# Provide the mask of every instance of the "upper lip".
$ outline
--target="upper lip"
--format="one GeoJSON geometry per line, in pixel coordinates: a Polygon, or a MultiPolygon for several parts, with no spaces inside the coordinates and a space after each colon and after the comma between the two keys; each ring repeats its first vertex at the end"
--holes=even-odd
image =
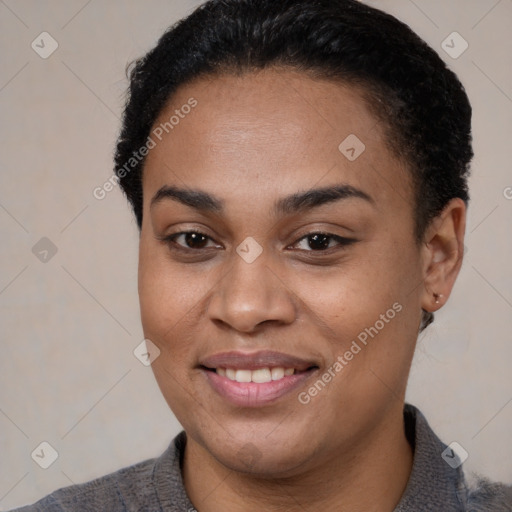
{"type": "Polygon", "coordinates": [[[278,367],[289,368],[293,368],[299,371],[307,370],[309,368],[317,366],[314,361],[310,361],[291,355],[273,351],[260,351],[251,353],[247,353],[238,351],[229,351],[215,354],[200,360],[199,364],[204,367],[211,369],[222,368],[255,370],[261,368],[273,368],[278,367]]]}

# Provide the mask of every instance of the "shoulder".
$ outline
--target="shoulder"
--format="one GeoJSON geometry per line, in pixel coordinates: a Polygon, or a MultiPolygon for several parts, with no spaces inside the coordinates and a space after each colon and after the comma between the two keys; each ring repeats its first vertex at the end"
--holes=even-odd
{"type": "Polygon", "coordinates": [[[466,474],[462,462],[451,447],[442,442],[430,427],[425,417],[419,410],[410,404],[406,404],[404,408],[405,434],[411,445],[414,454],[412,471],[407,486],[400,502],[394,512],[404,512],[426,510],[458,511],[465,510],[469,512],[512,512],[512,487],[499,483],[494,483],[476,474],[466,474]]]}
{"type": "Polygon", "coordinates": [[[495,512],[512,512],[512,487],[501,483],[492,482],[485,478],[477,476],[472,476],[467,486],[467,501],[468,509],[472,512],[485,512],[491,510],[495,512]]]}
{"type": "Polygon", "coordinates": [[[95,512],[101,511],[118,512],[138,511],[157,512],[162,511],[162,505],[172,506],[172,510],[180,510],[186,505],[185,510],[191,507],[185,492],[181,476],[181,466],[186,440],[185,432],[181,431],[171,442],[167,449],[157,458],[148,459],[143,461],[90,481],[61,488],[33,504],[12,510],[11,512],[95,512]]]}
{"type": "Polygon", "coordinates": [[[68,486],[57,490],[35,503],[18,509],[11,512],[59,512],[108,510],[114,512],[127,510],[127,505],[131,505],[133,501],[151,500],[152,488],[151,482],[156,459],[149,459],[85,483],[68,486]]]}

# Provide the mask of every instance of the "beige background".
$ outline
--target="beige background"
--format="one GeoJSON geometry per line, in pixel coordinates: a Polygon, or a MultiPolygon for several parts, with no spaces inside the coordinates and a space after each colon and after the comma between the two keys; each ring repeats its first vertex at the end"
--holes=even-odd
{"type": "MultiPolygon", "coordinates": [[[[124,70],[126,63],[152,47],[165,28],[201,2],[181,0],[52,0],[1,0],[0,5],[0,110],[1,122],[0,181],[0,330],[1,334],[0,443],[0,506],[3,510],[34,501],[57,488],[96,477],[161,453],[180,428],[161,396],[149,368],[142,365],[131,353],[143,338],[139,320],[136,284],[137,233],[132,216],[118,188],[100,202],[91,193],[111,175],[113,151],[126,84],[124,70]],[[47,470],[42,469],[31,459],[31,452],[44,440],[55,448],[60,456],[47,470]],[[48,31],[60,46],[48,59],[42,59],[30,46],[42,31],[48,31]],[[43,236],[49,238],[59,251],[44,264],[31,251],[43,236]]],[[[511,147],[512,109],[511,66],[512,0],[374,0],[370,3],[397,15],[427,40],[462,78],[474,107],[475,157],[471,182],[473,200],[469,212],[466,259],[454,293],[435,323],[421,339],[411,375],[408,400],[422,408],[435,431],[446,443],[457,441],[470,454],[465,466],[498,480],[512,482],[512,383],[510,365],[512,358],[512,268],[512,198],[511,147]],[[470,45],[458,59],[451,59],[440,46],[451,32],[458,31],[470,45]]]]}

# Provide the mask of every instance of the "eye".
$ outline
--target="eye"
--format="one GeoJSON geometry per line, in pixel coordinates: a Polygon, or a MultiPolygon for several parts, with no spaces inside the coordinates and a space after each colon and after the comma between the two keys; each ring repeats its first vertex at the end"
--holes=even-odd
{"type": "Polygon", "coordinates": [[[337,246],[345,247],[357,241],[355,239],[351,239],[328,233],[323,233],[320,232],[316,233],[311,233],[298,240],[294,245],[298,249],[310,252],[324,252],[337,246]]]}
{"type": "Polygon", "coordinates": [[[192,250],[207,249],[213,247],[220,247],[209,236],[198,231],[187,231],[185,232],[181,232],[170,235],[161,240],[164,241],[170,245],[172,244],[179,249],[188,250],[192,250]]]}

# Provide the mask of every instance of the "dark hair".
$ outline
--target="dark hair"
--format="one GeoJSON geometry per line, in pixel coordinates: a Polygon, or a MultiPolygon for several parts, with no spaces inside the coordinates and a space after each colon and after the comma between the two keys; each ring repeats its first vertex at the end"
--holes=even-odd
{"type": "MultiPolygon", "coordinates": [[[[310,75],[357,86],[361,90],[370,109],[384,125],[389,148],[410,167],[415,195],[415,235],[419,244],[430,221],[439,214],[451,198],[458,197],[468,202],[467,178],[473,153],[471,143],[471,107],[463,86],[453,72],[449,70],[437,53],[406,25],[390,15],[355,0],[210,0],[166,31],[152,50],[134,63],[129,72],[130,85],[115,157],[115,171],[121,186],[132,206],[140,229],[142,222],[142,174],[144,162],[138,151],[146,145],[152,128],[158,116],[179,87],[202,76],[226,73],[240,74],[270,67],[287,67],[310,75]]],[[[433,320],[433,315],[424,311],[422,330],[433,320]]]]}

